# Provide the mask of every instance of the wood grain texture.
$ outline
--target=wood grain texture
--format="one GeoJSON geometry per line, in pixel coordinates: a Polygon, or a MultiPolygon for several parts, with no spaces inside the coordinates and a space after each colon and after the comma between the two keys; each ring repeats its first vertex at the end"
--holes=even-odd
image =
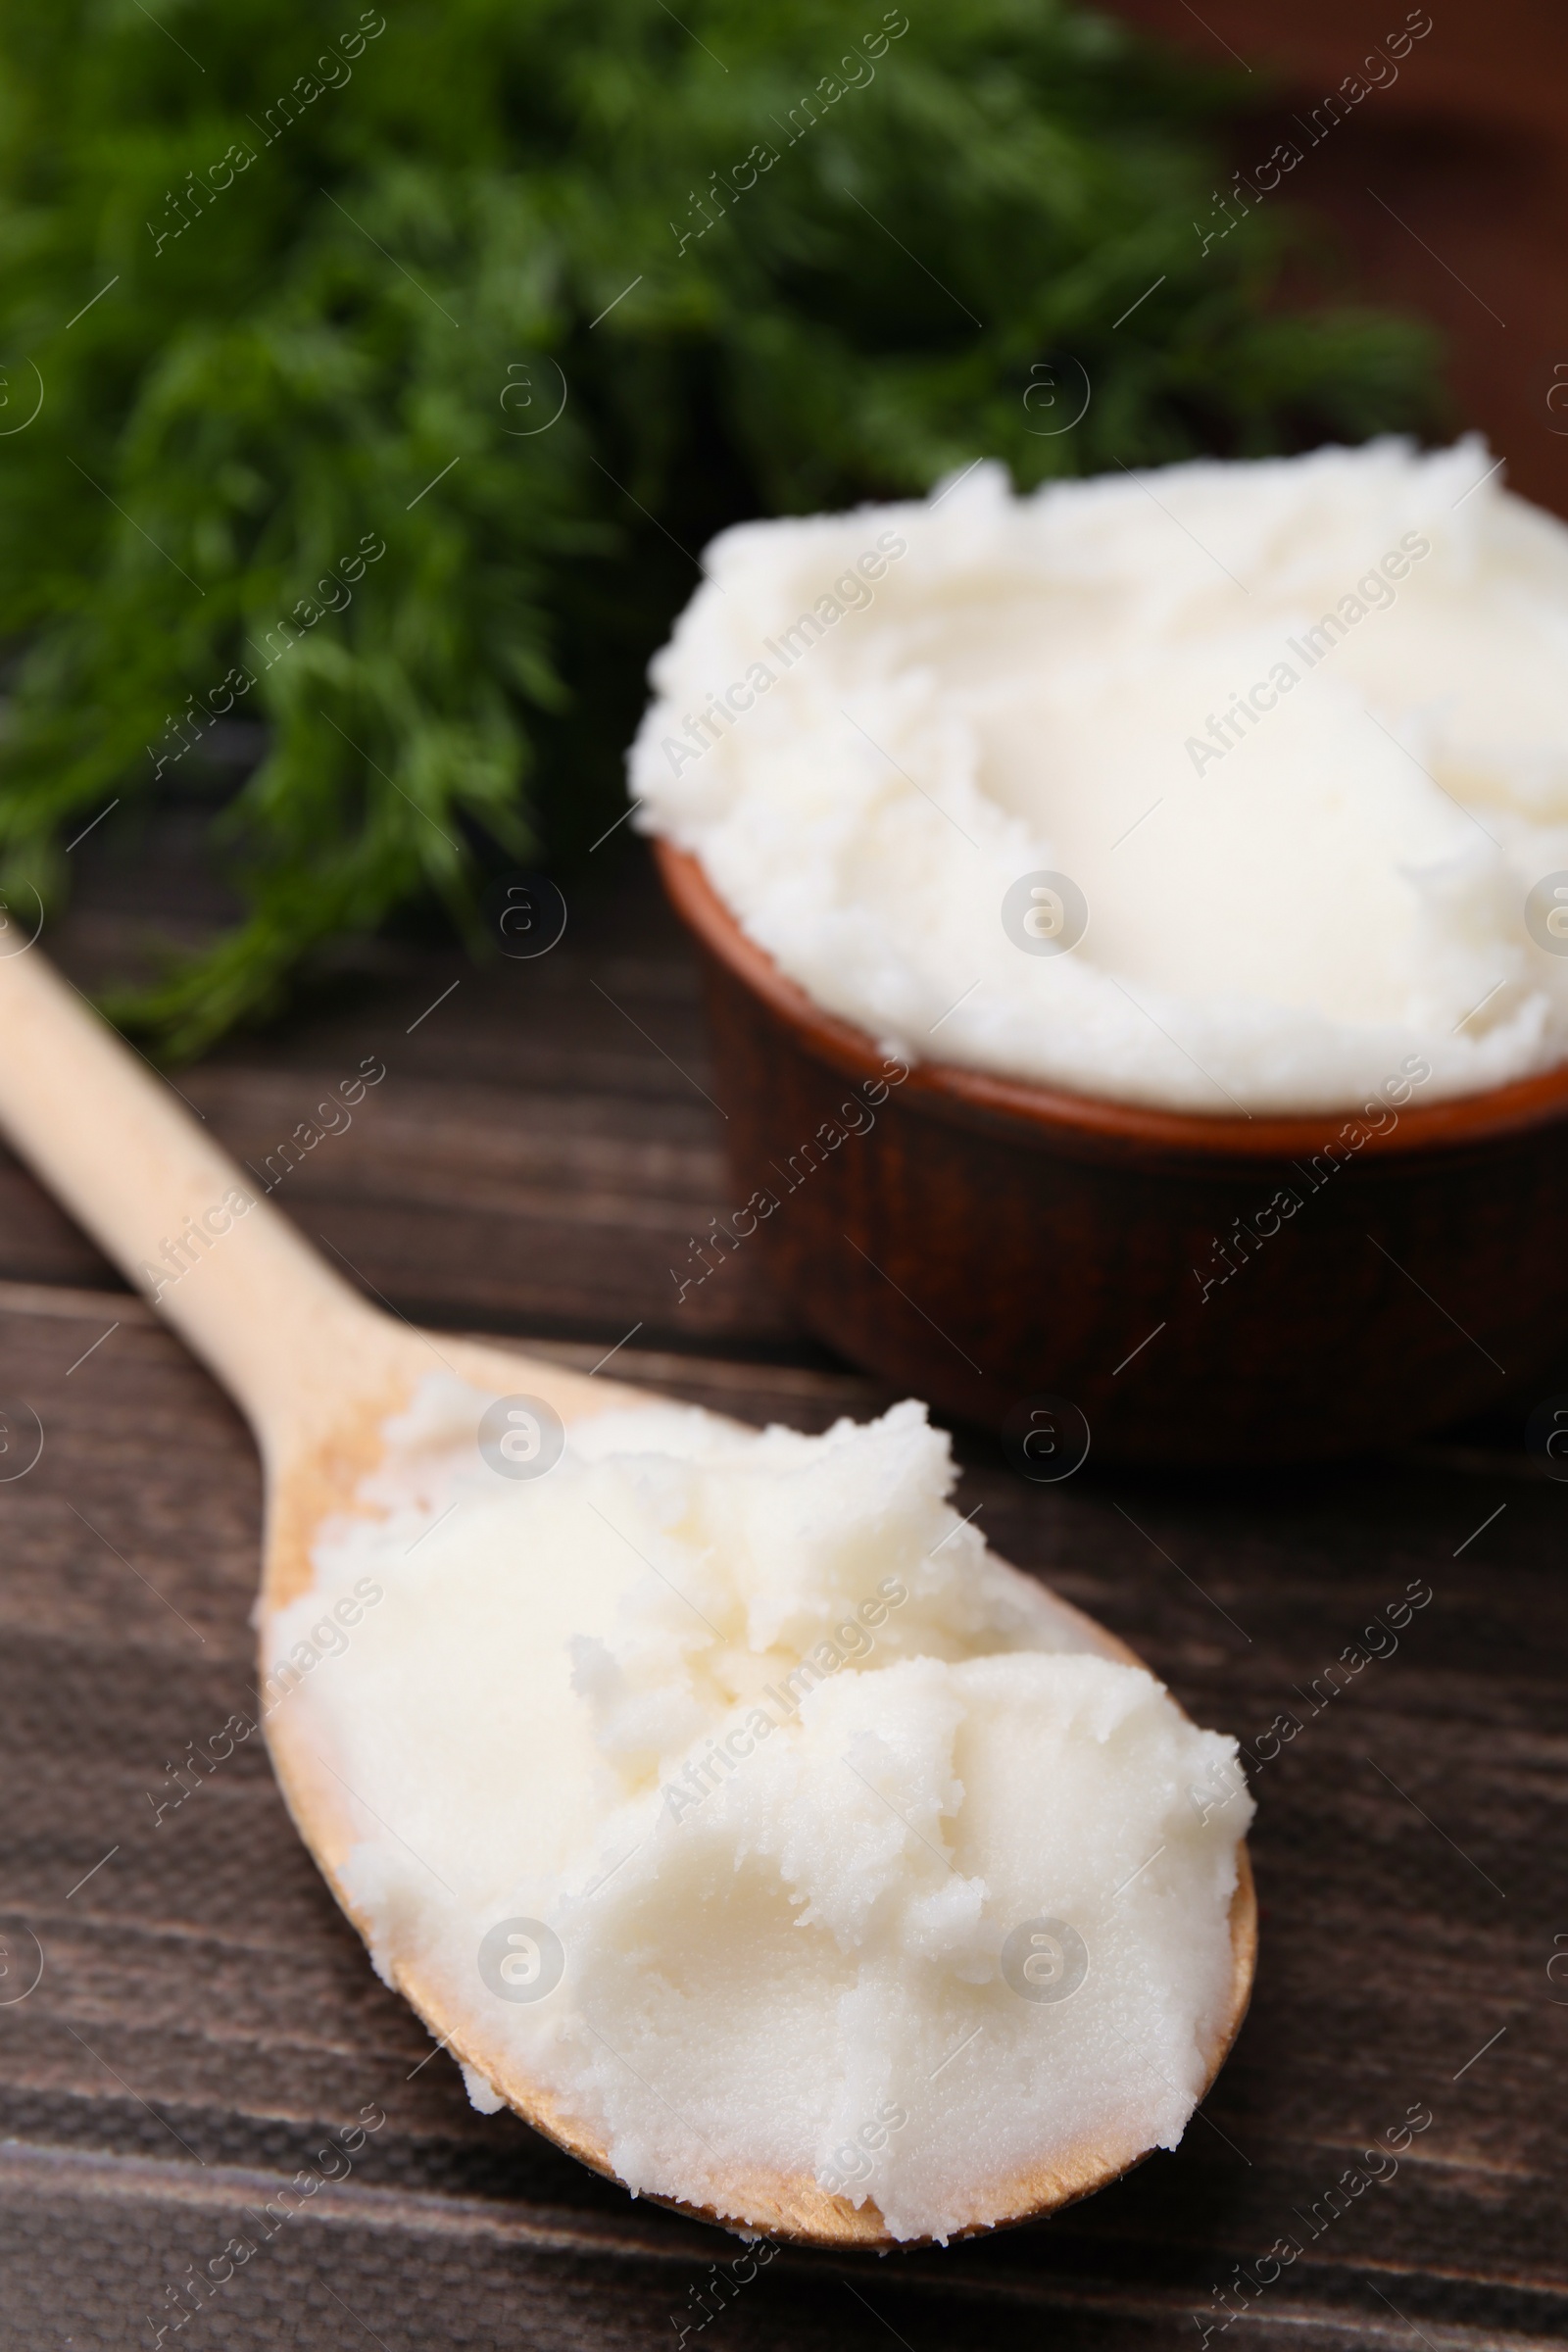
{"type": "MultiPolygon", "coordinates": [[[[491,1398],[525,1389],[559,1429],[658,1401],[655,1394],[512,1349],[427,1334],[366,1300],[271,1200],[257,1197],[205,1123],[92,1011],[40,947],[0,959],[0,1122],[15,1151],[95,1238],[245,1415],[265,1466],[264,1563],[255,1622],[261,1725],[278,1788],[299,1836],[388,1983],[473,2083],[486,2082],[533,2129],[612,2180],[619,2173],[594,2112],[533,2070],[508,2042],[505,2014],[459,2002],[417,1936],[378,1934],[373,1911],[353,1885],[352,1859],[376,1812],[328,1763],[296,1700],[284,1616],[310,1590],[320,1538],[363,1510],[366,1480],[385,1467],[386,1435],[435,1370],[491,1398]]],[[[780,2232],[811,2246],[890,2244],[879,2214],[825,2193],[815,2181],[742,2163],[695,2197],[659,2190],[661,2200],[704,2223],[744,2216],[752,2234],[780,2232]]],[[[1148,2150],[1125,2127],[1082,2133],[1049,2169],[975,2184],[976,2202],[992,2221],[1037,2219],[1115,2178],[1148,2150]]],[[[1209,2022],[1200,2091],[1227,2053],[1250,1994],[1257,1917],[1250,1876],[1239,1851],[1232,1916],[1233,1973],[1229,2009],[1209,2022]]],[[[349,1133],[369,1086],[385,1083],[385,1062],[373,1055],[296,1133],[302,1152],[349,1133]]],[[[35,1468],[44,1441],[41,1416],[25,1403],[0,1422],[0,1451],[13,1478],[35,1468]]],[[[257,1728],[237,1715],[173,1774],[215,1772],[257,1728]]],[[[367,2135],[356,2128],[351,2148],[326,2157],[334,2179],[367,2135]]],[[[281,1152],[264,1163],[280,1185],[296,1168],[281,1152]]],[[[66,1376],[117,1334],[113,1324],[66,1376]]],[[[1110,1640],[1079,1619],[1093,1648],[1110,1640]]],[[[153,1803],[155,1829],[170,1806],[167,1792],[153,1803]]],[[[197,1792],[175,1777],[180,1804],[197,1792]]]]}
{"type": "MultiPolygon", "coordinates": [[[[638,863],[636,887],[589,899],[550,956],[477,967],[450,951],[412,951],[320,987],[283,1036],[234,1041],[198,1069],[176,1074],[179,1094],[307,1233],[405,1314],[429,1322],[620,1340],[633,1325],[673,1345],[818,1353],[753,1262],[678,1296],[696,1243],[730,1206],[722,1107],[715,1104],[695,970],[675,940],[675,925],[638,863]],[[385,1066],[345,1123],[338,1088],[368,1061],[385,1066]]],[[[6,1151],[0,1148],[0,1278],[120,1287],[120,1277],[6,1151]]],[[[132,944],[122,916],[90,909],[66,929],[63,954],[80,983],[122,968],[132,944]]]]}
{"type": "MultiPolygon", "coordinates": [[[[992,2340],[1124,2352],[1222,2341],[1212,2291],[1292,2232],[1303,2250],[1223,2338],[1228,2345],[1522,2350],[1568,2336],[1568,1981],[1563,1873],[1568,1499],[1496,1429],[1340,1472],[1107,1476],[1097,1462],[1056,1488],[1026,1486],[987,1438],[962,1434],[960,1496],[998,1547],[1142,1650],[1198,1721],[1233,1731],[1255,1753],[1282,1713],[1300,1727],[1254,1775],[1262,1951],[1253,2006],[1218,2087],[1180,2147],[1050,2224],[948,2250],[834,2263],[792,2249],[737,2285],[732,2239],[627,2198],[506,2116],[481,2118],[408,2010],[379,1984],[289,1826],[257,1739],[246,1740],[155,1826],[170,1766],[253,1710],[251,1606],[260,1544],[260,1477],[238,1417],[137,1299],[94,1285],[91,1250],[18,1179],[0,1207],[0,1392],[27,1399],[44,1422],[43,1458],[0,1493],[0,1928],[8,1970],[40,1937],[46,1972],[33,1993],[0,2007],[0,2303],[8,2347],[151,2347],[163,2288],[210,2258],[368,2104],[386,2113],[341,2182],[316,2195],[166,2345],[346,2349],[649,2347],[721,2338],[739,2352],[905,2345],[928,2352],[992,2340]],[[1332,1699],[1327,1668],[1414,1581],[1434,1599],[1332,1699]],[[1417,2102],[1434,2114],[1386,2185],[1329,2193],[1417,2102]],[[702,2290],[728,2306],[700,2330],[702,2290]]],[[[633,950],[649,977],[626,1008],[710,1087],[686,954],[638,881],[571,980],[480,975],[417,950],[178,1081],[220,1127],[254,1084],[257,1137],[368,1052],[385,1052],[387,1115],[401,1078],[429,1090],[410,1143],[361,1170],[388,1221],[372,1251],[343,1206],[338,1245],[399,1304],[455,1327],[527,1331],[532,1284],[561,1285],[528,1344],[585,1371],[638,1319],[585,1251],[575,1288],[520,1250],[492,1289],[479,1251],[466,1316],[449,1295],[468,1208],[399,1203],[437,1160],[446,1088],[497,1166],[519,1168],[560,1106],[563,1157],[591,1115],[707,1160],[686,1203],[724,1209],[723,1120],[597,999],[587,982],[633,950]],[[458,996],[406,1034],[452,977],[458,996]]],[[[888,1400],[874,1382],[827,1364],[759,1280],[743,1314],[727,1303],[746,1251],[709,1285],[729,1320],[703,1327],[664,1307],[606,1369],[745,1417],[814,1428],[888,1400]]],[[[667,1270],[631,1214],[607,1228],[653,1295],[667,1270]]],[[[359,1124],[300,1165],[323,1200],[359,1124]]],[[[542,1214],[533,1252],[561,1257],[575,1229],[542,1214]]],[[[83,925],[78,977],[103,944],[83,925]]]]}
{"type": "MultiPolygon", "coordinates": [[[[1395,2342],[1400,2333],[1372,2287],[1446,2343],[1543,2340],[1568,2325],[1561,2185],[1568,2026],[1546,1968],[1568,1916],[1556,1861],[1568,1754],[1559,1712],[1568,1624],[1558,1566],[1565,1498],[1555,1486],[1433,1464],[1224,1486],[1074,1482],[1031,1490],[975,1439],[960,1497],[1002,1548],[1142,1647],[1199,1720],[1233,1727],[1250,1745],[1286,1709],[1302,1728],[1257,1777],[1264,1956],[1255,2004],[1229,2069],[1182,2147],[1047,2228],[847,2274],[790,2252],[745,2286],[722,2324],[737,2342],[877,2341],[883,2320],[922,2352],[1014,2318],[1067,2344],[1169,2342],[1210,2305],[1209,2288],[1293,2230],[1304,2251],[1246,2324],[1257,2341],[1395,2342]],[[1435,1592],[1399,1643],[1314,1714],[1304,1695],[1375,1611],[1423,1579],[1435,1592]],[[1327,2194],[1371,2139],[1424,2100],[1435,2118],[1389,2180],[1329,2219],[1327,2194]],[[1501,1497],[1504,1518],[1451,1557],[1501,1497]]],[[[37,1990],[0,2013],[0,2127],[9,2307],[25,2341],[151,2342],[143,2319],[159,2283],[220,2249],[240,2206],[291,2175],[369,2102],[388,2115],[345,2181],[277,2235],[182,2334],[188,2342],[338,2344],[367,2325],[388,2345],[658,2342],[733,2243],[627,2199],[506,2117],[480,2119],[404,2007],[375,1983],[288,1825],[258,1745],[246,1742],[154,1826],[168,1764],[246,1711],[260,1493],[247,1438],[219,1394],[164,1332],[132,1317],[77,1370],[67,1371],[122,1302],[87,1295],[53,1314],[0,1296],[0,1390],[24,1393],[47,1432],[38,1467],[0,1492],[0,1736],[7,1747],[3,1930],[37,1934],[47,1958],[37,1990]]],[[[807,1422],[865,1397],[862,1386],[792,1370],[783,1393],[742,1366],[692,1360],[684,1393],[740,1412],[750,1392],[807,1422]]]]}

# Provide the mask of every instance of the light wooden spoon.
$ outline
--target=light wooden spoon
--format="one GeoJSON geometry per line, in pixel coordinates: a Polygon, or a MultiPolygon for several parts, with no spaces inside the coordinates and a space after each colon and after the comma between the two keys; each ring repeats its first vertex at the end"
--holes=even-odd
{"type": "MultiPolygon", "coordinates": [[[[172,1090],[129,1051],[35,949],[6,953],[19,934],[0,920],[0,1127],[52,1190],[160,1309],[248,1415],[264,1459],[267,1500],[260,1622],[262,1676],[276,1653],[270,1630],[278,1612],[312,1587],[312,1545],[323,1516],[356,1509],[361,1480],[383,1458],[385,1422],[406,1406],[434,1360],[426,1341],[351,1291],[179,1106],[172,1090]],[[189,1270],[169,1282],[165,1246],[184,1238],[189,1270]]],[[[518,2072],[516,2060],[470,2019],[456,2030],[415,1962],[394,1969],[399,1988],[433,2034],[488,2080],[528,2123],[596,2171],[615,2179],[597,2129],[518,2072]]],[[[275,1771],[295,1825],[343,1909],[368,1940],[367,1925],[343,1889],[342,1865],[359,1836],[341,1786],[323,1772],[285,1706],[275,1709],[266,1732],[275,1771]]],[[[823,2246],[891,2247],[879,2210],[827,2193],[812,2179],[758,2175],[731,2182],[756,2230],[823,2246]]],[[[650,1402],[646,1392],[574,1373],[543,1359],[441,1337],[441,1357],[462,1377],[494,1396],[528,1392],[550,1403],[568,1427],[609,1408],[650,1402]]],[[[1004,2183],[987,2202],[1009,2221],[1044,2216],[1114,2180],[1149,2152],[1133,2130],[1086,2141],[1063,2160],[1004,2183]]],[[[1233,1970],[1228,2007],[1207,2050],[1206,2092],[1226,2055],[1250,1998],[1257,1913],[1245,1844],[1238,1844],[1239,1883],[1230,1913],[1233,1970]]],[[[1069,1611],[1096,1651],[1140,1664],[1120,1641],[1078,1611],[1069,1611]]],[[[710,2222],[721,2217],[671,2198],[661,2200],[710,2222]]]]}

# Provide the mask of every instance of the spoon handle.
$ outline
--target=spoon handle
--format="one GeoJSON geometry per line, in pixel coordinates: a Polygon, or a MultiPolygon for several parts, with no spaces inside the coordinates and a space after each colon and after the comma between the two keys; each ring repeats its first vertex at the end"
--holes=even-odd
{"type": "Polygon", "coordinates": [[[0,918],[0,1126],[13,1146],[212,1370],[245,1411],[268,1453],[297,1428],[347,1340],[367,1340],[383,1322],[313,1250],[183,1106],[174,1089],[122,1040],[36,948],[11,949],[20,927],[0,918]]]}

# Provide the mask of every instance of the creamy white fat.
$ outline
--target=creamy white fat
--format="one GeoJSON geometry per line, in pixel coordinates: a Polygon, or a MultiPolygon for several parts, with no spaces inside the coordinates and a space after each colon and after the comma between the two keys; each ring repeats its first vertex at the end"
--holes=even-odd
{"type": "Polygon", "coordinates": [[[267,1686],[348,1791],[361,1834],[343,1874],[384,1976],[415,1965],[455,2033],[475,2105],[494,2109],[493,2075],[541,2083],[598,2132],[625,2184],[759,2226],[768,2179],[808,2180],[878,2207],[896,2237],[940,2237],[1011,2212],[1019,2179],[1087,2144],[1132,2157],[1181,2137],[1228,2008],[1237,1842],[1252,1811],[1230,1740],[1194,1728],[1152,1676],[1118,1661],[1097,1628],[991,1553],[945,1499],[955,1478],[947,1442],[913,1402],[813,1439],[777,1427],[760,1435],[694,1409],[657,1405],[588,1421],[547,1476],[509,1482],[479,1460],[473,1431],[486,1397],[438,1376],[388,1433],[390,1468],[366,1489],[377,1515],[337,1523],[317,1547],[315,1589],[269,1627],[274,1657],[312,1665],[267,1686]],[[539,2001],[499,1998],[478,1966],[486,1933],[520,1919],[558,1936],[564,1973],[539,2001]],[[1062,1922],[1083,1943],[1083,1981],[1060,2001],[1015,1990],[1075,1963],[1072,1939],[1027,1934],[1037,1921],[1062,1922]]]}
{"type": "Polygon", "coordinates": [[[1422,1100],[1490,1087],[1568,1056],[1568,957],[1543,951],[1523,919],[1526,894],[1568,863],[1568,526],[1506,492],[1483,443],[1473,437],[1433,456],[1396,439],[1275,462],[1200,464],[1051,486],[1018,500],[1000,466],[986,464],[924,502],[739,526],[712,543],[702,586],[650,671],[657,692],[629,760],[642,823],[695,852],[745,929],[815,999],[895,1051],[1131,1101],[1213,1113],[1344,1107],[1415,1082],[1422,1100]],[[1002,899],[1022,875],[1065,872],[1088,900],[1089,929],[1070,954],[1026,954],[1003,929],[1002,899]]]}

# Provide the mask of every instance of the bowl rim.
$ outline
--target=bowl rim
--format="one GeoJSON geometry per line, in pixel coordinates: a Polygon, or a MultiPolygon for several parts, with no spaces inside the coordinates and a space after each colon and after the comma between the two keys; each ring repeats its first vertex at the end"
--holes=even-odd
{"type": "MultiPolygon", "coordinates": [[[[1254,1117],[1194,1113],[1078,1094],[944,1062],[909,1062],[907,1085],[947,1102],[1047,1131],[1209,1157],[1294,1160],[1344,1141],[1346,1127],[1361,1127],[1357,1154],[1396,1154],[1468,1145],[1547,1124],[1568,1115],[1568,1061],[1497,1088],[1398,1107],[1393,1125],[1381,1131],[1362,1126],[1355,1107],[1254,1117]]],[[[864,1031],[820,1005],[747,934],[714,888],[697,855],[656,835],[652,845],[662,882],[679,915],[710,954],[802,1038],[813,1053],[856,1079],[885,1081],[888,1054],[864,1031]]]]}

